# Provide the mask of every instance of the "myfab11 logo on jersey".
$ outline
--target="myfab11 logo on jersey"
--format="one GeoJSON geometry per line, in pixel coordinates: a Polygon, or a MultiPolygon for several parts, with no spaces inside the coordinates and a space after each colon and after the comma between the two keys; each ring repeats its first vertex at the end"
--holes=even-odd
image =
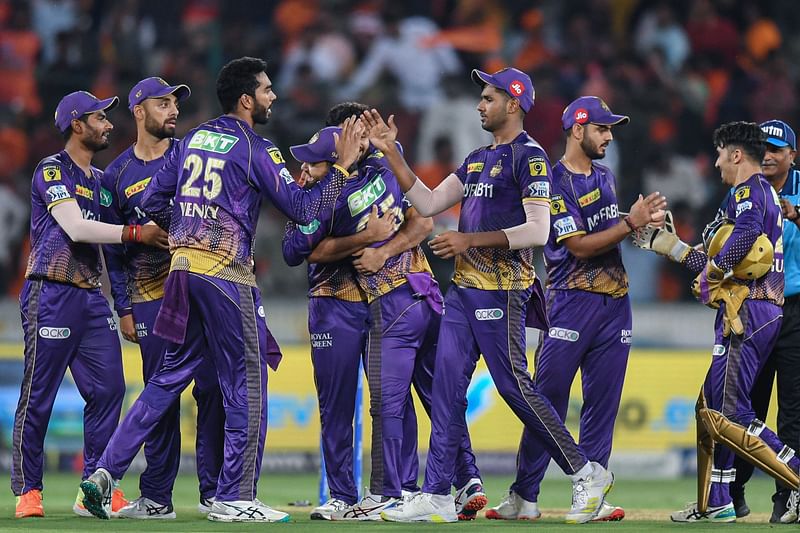
{"type": "MultiPolygon", "coordinates": [[[[221,174],[227,161],[218,158],[191,153],[184,160],[183,169],[190,173],[180,187],[180,195],[189,198],[203,198],[208,201],[215,199],[221,192],[223,185],[221,174]]],[[[229,153],[238,141],[238,137],[221,133],[204,130],[200,130],[194,133],[187,148],[222,155],[229,153]]],[[[179,203],[183,217],[209,218],[217,219],[219,207],[214,205],[208,205],[202,200],[198,202],[181,200],[179,203]]]]}

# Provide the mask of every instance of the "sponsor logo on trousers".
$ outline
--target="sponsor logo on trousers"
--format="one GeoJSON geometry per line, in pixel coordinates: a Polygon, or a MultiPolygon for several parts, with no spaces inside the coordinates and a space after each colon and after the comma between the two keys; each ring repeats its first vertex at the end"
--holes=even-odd
{"type": "Polygon", "coordinates": [[[142,322],[135,324],[135,328],[138,339],[139,338],[147,337],[148,336],[148,332],[146,323],[142,322]]]}
{"type": "Polygon", "coordinates": [[[576,342],[579,338],[580,334],[576,331],[568,329],[556,327],[551,327],[548,332],[548,336],[555,339],[564,340],[570,342],[576,342]]]}
{"type": "Polygon", "coordinates": [[[622,329],[621,332],[621,340],[620,338],[621,343],[626,344],[631,344],[632,342],[632,330],[628,329],[622,329]]]}
{"type": "Polygon", "coordinates": [[[69,337],[72,331],[68,328],[62,327],[48,327],[44,326],[39,328],[39,334],[42,338],[53,339],[65,339],[69,337]]]}
{"type": "Polygon", "coordinates": [[[329,348],[333,346],[333,340],[332,335],[328,332],[324,332],[322,333],[311,333],[311,344],[313,348],[329,348]]]}
{"type": "Polygon", "coordinates": [[[720,356],[724,355],[726,351],[726,347],[723,345],[719,344],[715,344],[712,351],[713,356],[720,356]]]}
{"type": "Polygon", "coordinates": [[[498,308],[491,308],[487,309],[475,309],[475,318],[480,321],[494,320],[498,320],[502,318],[504,314],[502,310],[498,308]]]}

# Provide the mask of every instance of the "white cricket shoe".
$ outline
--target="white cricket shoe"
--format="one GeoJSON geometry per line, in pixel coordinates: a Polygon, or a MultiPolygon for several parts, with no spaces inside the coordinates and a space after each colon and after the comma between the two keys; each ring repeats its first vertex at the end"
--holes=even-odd
{"type": "Polygon", "coordinates": [[[613,505],[606,501],[604,501],[596,517],[592,519],[592,522],[617,521],[621,521],[626,516],[623,508],[613,505]]]}
{"type": "Polygon", "coordinates": [[[350,504],[340,499],[335,498],[331,498],[323,504],[313,509],[310,515],[310,520],[331,520],[331,516],[335,513],[346,509],[350,507],[350,504]]]}
{"type": "Polygon", "coordinates": [[[83,493],[83,497],[82,502],[85,509],[94,516],[103,519],[109,519],[111,516],[111,504],[114,487],[114,483],[110,473],[105,469],[101,468],[96,471],[87,479],[80,484],[80,488],[83,493]]]}
{"type": "Polygon", "coordinates": [[[541,516],[537,502],[531,502],[524,499],[512,490],[510,490],[500,503],[499,505],[489,509],[485,512],[486,519],[509,520],[538,520],[541,516]]]}
{"type": "Polygon", "coordinates": [[[331,520],[336,521],[380,521],[382,511],[392,508],[403,502],[402,499],[398,498],[375,495],[368,493],[358,502],[354,505],[336,512],[331,515],[331,520]]]}
{"type": "Polygon", "coordinates": [[[215,500],[214,496],[209,498],[205,498],[201,497],[199,502],[197,508],[200,513],[207,514],[210,512],[212,507],[215,500]]]}
{"type": "Polygon", "coordinates": [[[466,485],[457,490],[454,498],[456,512],[459,520],[475,520],[477,512],[484,508],[489,501],[484,492],[481,479],[477,478],[473,478],[468,481],[466,485]]]}
{"type": "Polygon", "coordinates": [[[226,501],[228,502],[215,501],[212,505],[211,510],[206,517],[211,521],[230,522],[288,522],[290,518],[289,514],[268,507],[257,499],[250,501],[226,501]]]}
{"type": "Polygon", "coordinates": [[[779,522],[783,524],[798,522],[800,511],[798,508],[800,505],[800,498],[797,490],[792,490],[789,495],[786,505],[787,510],[780,518],[779,522]]]}
{"type": "Polygon", "coordinates": [[[455,511],[455,502],[452,495],[437,495],[425,493],[420,493],[410,500],[395,508],[387,509],[380,513],[380,517],[385,521],[402,522],[430,522],[441,523],[458,521],[458,517],[455,511]]]}
{"type": "Polygon", "coordinates": [[[565,519],[566,523],[586,523],[597,517],[605,497],[613,486],[614,478],[613,474],[595,462],[590,462],[593,471],[585,478],[573,481],[572,506],[565,519]]]}
{"type": "Polygon", "coordinates": [[[130,502],[120,510],[117,515],[121,518],[146,519],[176,519],[176,514],[172,505],[162,505],[144,496],[130,502]]]}
{"type": "Polygon", "coordinates": [[[707,511],[702,513],[698,511],[697,503],[691,503],[684,509],[671,514],[671,518],[672,522],[689,523],[703,522],[718,523],[728,523],[736,521],[735,509],[732,502],[726,505],[717,507],[708,507],[707,511]]]}

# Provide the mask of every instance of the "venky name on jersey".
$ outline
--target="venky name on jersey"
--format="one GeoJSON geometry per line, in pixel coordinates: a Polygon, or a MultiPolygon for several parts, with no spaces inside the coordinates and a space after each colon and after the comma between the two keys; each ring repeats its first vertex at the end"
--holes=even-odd
{"type": "Polygon", "coordinates": [[[198,204],[193,202],[181,201],[179,203],[181,210],[182,216],[191,218],[216,219],[218,214],[219,206],[198,204]]]}
{"type": "Polygon", "coordinates": [[[359,190],[352,193],[348,196],[347,201],[348,206],[351,216],[356,216],[374,203],[386,190],[386,186],[381,175],[379,175],[359,190]]]}
{"type": "Polygon", "coordinates": [[[608,220],[614,220],[619,218],[618,204],[611,204],[611,205],[601,208],[599,212],[587,218],[587,222],[588,230],[591,231],[602,222],[608,220]]]}
{"type": "Polygon", "coordinates": [[[214,132],[206,130],[198,130],[193,136],[187,148],[194,149],[198,149],[215,153],[223,154],[227,154],[239,140],[238,137],[221,133],[214,132]]]}
{"type": "Polygon", "coordinates": [[[547,176],[547,167],[546,162],[544,157],[540,156],[534,156],[528,158],[529,171],[531,176],[547,176]]]}
{"type": "Polygon", "coordinates": [[[464,185],[464,197],[480,197],[493,198],[493,184],[487,183],[470,183],[464,185]]]}
{"type": "Polygon", "coordinates": [[[131,185],[124,189],[124,193],[127,199],[128,198],[145,190],[150,181],[151,181],[152,177],[148,177],[131,185]]]}
{"type": "Polygon", "coordinates": [[[61,179],[61,172],[60,167],[56,166],[45,166],[42,171],[45,182],[60,181],[61,179]]]}

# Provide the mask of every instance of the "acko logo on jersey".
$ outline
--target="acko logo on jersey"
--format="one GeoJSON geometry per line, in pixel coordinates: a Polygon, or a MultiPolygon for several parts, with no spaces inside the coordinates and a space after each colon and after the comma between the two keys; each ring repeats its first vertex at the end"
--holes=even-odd
{"type": "Polygon", "coordinates": [[[716,344],[713,346],[712,355],[715,356],[720,356],[724,355],[726,351],[726,347],[724,345],[716,344]]]}
{"type": "Polygon", "coordinates": [[[577,226],[575,222],[574,217],[568,216],[563,218],[559,219],[554,222],[554,226],[556,230],[557,236],[561,237],[578,231],[577,226]]]}
{"type": "Polygon", "coordinates": [[[742,187],[735,191],[735,198],[737,202],[739,202],[745,199],[750,197],[750,186],[742,186],[742,187]]]}
{"type": "Polygon", "coordinates": [[[528,187],[529,193],[529,197],[536,198],[549,198],[550,194],[550,183],[547,181],[537,181],[531,183],[528,187]]]}
{"type": "Polygon", "coordinates": [[[70,328],[62,327],[48,327],[44,326],[39,328],[39,336],[43,338],[50,339],[66,339],[70,336],[71,332],[70,328]]]}
{"type": "Polygon", "coordinates": [[[55,185],[50,187],[45,191],[48,195],[49,199],[49,203],[53,203],[57,201],[67,199],[71,197],[66,186],[64,185],[55,185]]]}
{"type": "Polygon", "coordinates": [[[580,207],[585,207],[599,200],[600,198],[600,193],[599,188],[595,188],[595,189],[584,195],[578,199],[580,207]]]}
{"type": "Polygon", "coordinates": [[[502,310],[498,308],[490,308],[486,309],[475,309],[475,318],[480,321],[497,320],[501,319],[504,315],[502,310]]]}
{"type": "Polygon", "coordinates": [[[297,229],[302,233],[308,235],[313,234],[320,227],[320,223],[318,219],[314,219],[310,224],[303,226],[297,226],[297,229]]]}
{"type": "Polygon", "coordinates": [[[467,172],[469,173],[476,172],[480,172],[482,171],[484,167],[484,163],[482,162],[476,162],[474,163],[469,163],[467,167],[467,172]]]}
{"type": "Polygon", "coordinates": [[[574,119],[576,123],[580,124],[584,124],[588,121],[589,117],[588,111],[584,108],[580,108],[574,111],[574,119]]]}
{"type": "Polygon", "coordinates": [[[150,181],[151,181],[152,177],[148,177],[135,183],[124,189],[124,193],[127,199],[128,198],[145,190],[150,181]]]}
{"type": "Polygon", "coordinates": [[[535,177],[546,176],[547,174],[547,166],[544,157],[538,156],[534,156],[528,158],[529,171],[530,175],[535,177]]]}
{"type": "Polygon", "coordinates": [[[621,332],[620,342],[623,344],[631,344],[632,342],[632,330],[628,329],[622,329],[621,332]]]}
{"type": "Polygon", "coordinates": [[[565,203],[561,195],[553,195],[551,198],[550,209],[551,215],[557,215],[566,212],[566,208],[565,203]]]}
{"type": "Polygon", "coordinates": [[[45,166],[42,171],[45,182],[58,181],[62,179],[60,167],[56,166],[45,166]]]}
{"type": "Polygon", "coordinates": [[[191,149],[198,149],[215,153],[223,154],[227,154],[239,140],[238,137],[206,130],[198,130],[193,136],[188,146],[191,149]]]}
{"type": "Polygon", "coordinates": [[[548,336],[555,339],[562,340],[569,342],[576,342],[579,338],[580,334],[576,331],[564,328],[556,327],[551,327],[548,332],[548,336]]]}
{"type": "Polygon", "coordinates": [[[386,191],[386,186],[380,174],[360,190],[353,193],[348,196],[347,201],[351,216],[355,216],[369,207],[386,191]]]}

